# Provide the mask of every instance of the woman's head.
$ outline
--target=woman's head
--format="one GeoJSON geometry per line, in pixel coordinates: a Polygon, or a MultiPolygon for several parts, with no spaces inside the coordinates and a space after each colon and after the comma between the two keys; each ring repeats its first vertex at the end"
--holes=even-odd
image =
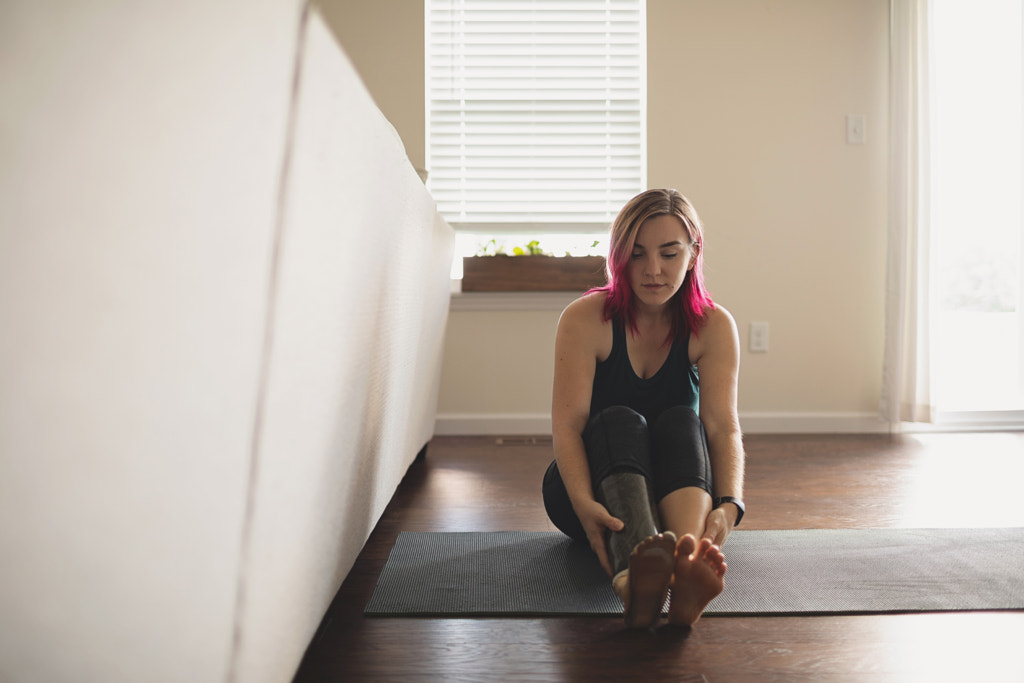
{"type": "Polygon", "coordinates": [[[685,327],[697,334],[708,309],[714,306],[703,282],[703,227],[695,208],[681,193],[671,189],[657,189],[644,192],[631,199],[620,211],[611,228],[611,243],[606,266],[609,284],[603,289],[608,291],[604,312],[606,317],[622,317],[632,329],[636,330],[636,296],[632,287],[641,285],[630,281],[630,264],[635,251],[644,252],[637,247],[637,236],[646,220],[664,216],[674,216],[682,225],[689,252],[689,267],[681,287],[668,303],[672,316],[672,338],[685,327]]]}

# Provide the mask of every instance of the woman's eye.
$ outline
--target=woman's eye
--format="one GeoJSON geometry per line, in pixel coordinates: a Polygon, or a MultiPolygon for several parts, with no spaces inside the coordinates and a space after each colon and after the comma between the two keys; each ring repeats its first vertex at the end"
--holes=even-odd
{"type": "Polygon", "coordinates": [[[677,257],[679,253],[664,253],[666,254],[662,254],[662,258],[667,259],[673,259],[677,257]]]}
{"type": "Polygon", "coordinates": [[[636,260],[642,257],[642,254],[638,253],[632,253],[630,257],[631,259],[636,260]]]}

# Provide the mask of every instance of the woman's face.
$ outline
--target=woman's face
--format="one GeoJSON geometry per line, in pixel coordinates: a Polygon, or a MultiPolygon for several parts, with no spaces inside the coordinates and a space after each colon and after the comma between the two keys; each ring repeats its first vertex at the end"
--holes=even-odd
{"type": "Polygon", "coordinates": [[[662,307],[673,297],[683,284],[687,273],[693,265],[693,251],[690,245],[690,238],[680,219],[672,215],[660,215],[645,220],[639,228],[628,266],[629,282],[639,305],[649,307],[662,307]]]}

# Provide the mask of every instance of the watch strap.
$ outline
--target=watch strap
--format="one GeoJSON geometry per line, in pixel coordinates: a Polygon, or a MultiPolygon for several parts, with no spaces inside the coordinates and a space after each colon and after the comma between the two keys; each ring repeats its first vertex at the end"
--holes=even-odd
{"type": "Polygon", "coordinates": [[[738,526],[745,513],[745,505],[739,498],[731,496],[722,496],[714,500],[714,507],[717,508],[726,503],[732,503],[738,508],[738,514],[735,521],[734,526],[738,526]]]}

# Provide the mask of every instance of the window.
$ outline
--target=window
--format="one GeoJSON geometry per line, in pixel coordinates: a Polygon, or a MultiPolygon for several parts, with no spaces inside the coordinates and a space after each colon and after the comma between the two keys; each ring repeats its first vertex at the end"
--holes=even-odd
{"type": "Polygon", "coordinates": [[[636,0],[427,0],[427,145],[428,185],[443,215],[462,235],[458,243],[469,250],[494,238],[500,243],[529,242],[550,233],[603,236],[621,205],[645,187],[645,123],[644,2],[636,0]]]}
{"type": "Polygon", "coordinates": [[[1024,145],[1022,141],[1024,91],[1022,76],[1022,10],[1020,1],[1005,0],[981,2],[964,1],[932,3],[932,79],[931,213],[934,280],[932,284],[933,317],[932,340],[935,401],[941,413],[1024,411],[1024,252],[1022,248],[1024,193],[1024,145]]]}

